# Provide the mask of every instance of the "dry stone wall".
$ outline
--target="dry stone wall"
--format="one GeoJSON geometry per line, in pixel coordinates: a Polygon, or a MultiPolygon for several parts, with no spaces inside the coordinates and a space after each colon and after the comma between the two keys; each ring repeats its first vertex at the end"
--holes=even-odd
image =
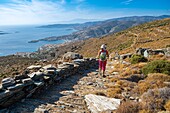
{"type": "Polygon", "coordinates": [[[71,62],[65,62],[55,67],[52,65],[48,65],[41,68],[37,71],[29,74],[19,75],[18,75],[13,78],[7,78],[3,79],[1,84],[0,87],[0,109],[7,107],[18,101],[20,101],[25,98],[31,97],[32,95],[37,93],[44,89],[55,82],[59,82],[63,79],[70,76],[75,74],[81,71],[85,70],[89,68],[96,67],[97,65],[97,60],[92,58],[88,58],[90,59],[78,59],[74,60],[70,63],[71,62]]]}

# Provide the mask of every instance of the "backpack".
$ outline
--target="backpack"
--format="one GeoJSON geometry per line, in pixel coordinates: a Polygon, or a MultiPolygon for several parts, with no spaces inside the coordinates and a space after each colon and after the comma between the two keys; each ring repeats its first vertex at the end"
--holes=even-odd
{"type": "Polygon", "coordinates": [[[105,50],[100,52],[100,57],[99,55],[100,60],[105,61],[106,59],[106,51],[105,50]]]}

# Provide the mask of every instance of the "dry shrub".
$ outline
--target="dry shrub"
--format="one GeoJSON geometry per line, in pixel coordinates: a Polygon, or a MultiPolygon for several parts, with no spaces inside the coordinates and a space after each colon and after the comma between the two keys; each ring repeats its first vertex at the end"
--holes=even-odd
{"type": "Polygon", "coordinates": [[[131,65],[136,68],[142,68],[143,67],[148,63],[142,62],[139,63],[131,65]]]}
{"type": "Polygon", "coordinates": [[[116,82],[120,79],[116,78],[112,78],[111,77],[110,82],[116,82]]]}
{"type": "Polygon", "coordinates": [[[139,113],[152,113],[152,111],[146,110],[140,110],[139,113]]]}
{"type": "Polygon", "coordinates": [[[118,87],[125,91],[131,91],[137,84],[134,82],[133,82],[126,80],[120,80],[116,82],[115,87],[117,86],[118,87]]]}
{"type": "Polygon", "coordinates": [[[122,86],[124,82],[122,81],[124,80],[120,80],[115,83],[119,85],[122,86]]]}
{"type": "Polygon", "coordinates": [[[170,100],[168,100],[164,106],[164,108],[168,111],[170,111],[170,100]]]}
{"type": "Polygon", "coordinates": [[[139,103],[137,102],[132,101],[128,101],[126,102],[122,102],[122,103],[116,111],[118,113],[138,113],[139,112],[141,108],[139,103]]]}
{"type": "Polygon", "coordinates": [[[110,83],[108,83],[104,85],[108,88],[119,88],[120,86],[110,83]]]}
{"type": "Polygon", "coordinates": [[[122,69],[128,66],[129,65],[118,63],[120,64],[115,64],[114,67],[115,69],[124,70],[122,69]]]}
{"type": "Polygon", "coordinates": [[[107,91],[107,96],[109,97],[116,98],[120,98],[120,95],[122,91],[121,92],[121,88],[108,88],[107,91]]]}
{"type": "Polygon", "coordinates": [[[166,86],[167,85],[163,83],[165,82],[169,82],[170,80],[170,76],[169,76],[165,74],[157,73],[152,73],[154,74],[149,74],[148,77],[144,80],[138,82],[139,93],[142,94],[148,90],[149,89],[161,88],[166,86]]]}
{"type": "Polygon", "coordinates": [[[156,112],[163,110],[165,110],[164,105],[165,107],[165,103],[170,99],[170,88],[168,88],[164,87],[166,88],[155,89],[149,90],[146,92],[141,96],[142,98],[143,109],[146,109],[151,111],[156,112]]]}
{"type": "Polygon", "coordinates": [[[127,67],[125,71],[121,73],[121,76],[128,76],[132,74],[139,74],[140,72],[140,70],[138,69],[133,69],[129,67],[128,68],[127,67]]]}
{"type": "Polygon", "coordinates": [[[166,59],[165,55],[161,54],[157,54],[159,55],[152,55],[149,59],[150,61],[157,60],[166,60],[166,59]]]}

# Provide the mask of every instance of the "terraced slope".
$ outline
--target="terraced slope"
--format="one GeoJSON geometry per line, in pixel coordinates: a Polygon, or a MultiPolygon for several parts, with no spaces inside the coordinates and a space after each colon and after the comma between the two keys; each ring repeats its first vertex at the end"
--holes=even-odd
{"type": "Polygon", "coordinates": [[[83,42],[82,45],[81,49],[79,49],[79,52],[85,56],[93,56],[97,55],[98,50],[101,44],[105,43],[106,45],[107,43],[107,50],[108,48],[109,52],[113,52],[117,51],[121,53],[133,52],[136,48],[143,47],[155,49],[160,48],[170,47],[170,18],[167,19],[160,20],[152,22],[151,22],[134,27],[128,29],[118,33],[111,35],[105,36],[99,39],[95,38],[90,39],[83,42]]]}

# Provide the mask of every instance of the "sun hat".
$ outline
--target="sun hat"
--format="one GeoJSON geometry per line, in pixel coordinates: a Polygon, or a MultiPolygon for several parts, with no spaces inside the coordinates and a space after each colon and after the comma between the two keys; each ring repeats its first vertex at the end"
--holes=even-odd
{"type": "Polygon", "coordinates": [[[104,44],[102,44],[101,47],[101,49],[106,49],[106,45],[104,44]]]}

